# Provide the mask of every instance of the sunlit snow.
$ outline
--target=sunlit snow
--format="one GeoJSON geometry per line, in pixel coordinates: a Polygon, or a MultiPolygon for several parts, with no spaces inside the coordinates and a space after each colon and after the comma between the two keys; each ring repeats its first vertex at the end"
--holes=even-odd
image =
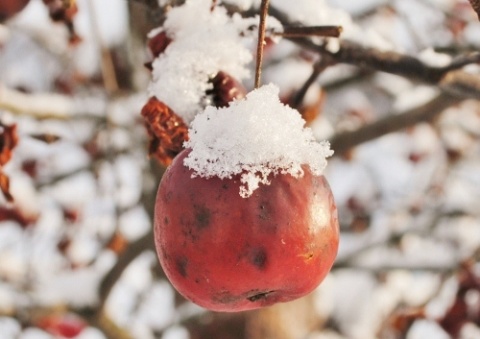
{"type": "Polygon", "coordinates": [[[305,122],[297,111],[281,103],[278,96],[280,90],[271,83],[249,93],[245,99],[236,101],[226,108],[219,108],[209,107],[193,121],[189,132],[190,140],[184,146],[193,149],[184,162],[186,166],[194,170],[195,174],[202,177],[209,177],[230,178],[235,175],[240,175],[243,186],[240,193],[241,197],[248,197],[261,184],[269,184],[269,174],[289,174],[295,177],[303,176],[303,165],[308,166],[314,175],[320,175],[326,165],[326,157],[332,155],[328,142],[317,142],[310,128],[304,127],[305,122]]]}

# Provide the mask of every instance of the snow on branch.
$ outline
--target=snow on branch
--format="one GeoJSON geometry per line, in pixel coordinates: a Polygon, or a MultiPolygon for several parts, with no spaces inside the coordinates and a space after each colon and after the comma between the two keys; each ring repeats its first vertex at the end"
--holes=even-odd
{"type": "Polygon", "coordinates": [[[72,118],[75,114],[80,114],[97,116],[101,115],[106,105],[100,100],[89,98],[84,100],[80,98],[76,98],[54,93],[26,93],[9,88],[0,83],[0,109],[6,110],[15,114],[31,116],[38,119],[67,119],[72,118]]]}
{"type": "Polygon", "coordinates": [[[353,131],[344,132],[336,135],[330,139],[331,147],[335,152],[334,155],[340,155],[347,151],[351,148],[365,142],[370,141],[386,134],[403,129],[421,122],[430,121],[437,116],[447,108],[461,101],[459,98],[446,94],[441,94],[429,102],[421,106],[399,114],[390,114],[383,118],[353,131]]]}
{"type": "MultiPolygon", "coordinates": [[[[391,51],[381,51],[376,49],[364,47],[348,41],[340,41],[340,49],[336,52],[331,52],[307,39],[294,39],[295,42],[305,48],[328,56],[337,63],[345,63],[367,69],[389,73],[433,85],[440,85],[444,83],[447,75],[454,70],[462,67],[466,65],[480,62],[480,53],[473,53],[462,57],[443,67],[437,67],[431,66],[414,57],[407,55],[391,51]]],[[[466,98],[478,98],[480,95],[480,80],[477,75],[458,70],[448,76],[448,82],[451,83],[455,82],[457,89],[463,87],[470,90],[463,92],[457,91],[451,94],[461,95],[466,98]]],[[[445,88],[449,92],[449,86],[445,88]]]]}
{"type": "MultiPolygon", "coordinates": [[[[480,63],[480,53],[472,53],[459,56],[453,60],[450,64],[442,67],[432,66],[415,57],[389,50],[385,50],[374,47],[359,45],[361,44],[344,39],[339,40],[338,50],[333,51],[324,44],[318,44],[307,38],[288,38],[301,47],[328,57],[335,62],[348,64],[366,69],[385,72],[401,76],[409,79],[423,82],[433,85],[444,85],[447,74],[452,71],[457,70],[469,64],[480,63]]],[[[471,74],[461,71],[457,71],[448,76],[448,84],[455,84],[454,89],[450,94],[459,95],[465,98],[478,98],[480,95],[480,80],[477,75],[471,74]]],[[[283,26],[290,26],[293,24],[286,14],[271,5],[269,14],[280,21],[283,26]]],[[[453,87],[449,85],[443,88],[450,93],[453,87]]],[[[478,5],[480,0],[470,0],[478,5]]]]}

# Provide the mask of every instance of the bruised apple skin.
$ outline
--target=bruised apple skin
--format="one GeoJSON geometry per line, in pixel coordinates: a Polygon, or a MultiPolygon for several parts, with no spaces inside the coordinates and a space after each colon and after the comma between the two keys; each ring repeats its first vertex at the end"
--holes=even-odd
{"type": "Polygon", "coordinates": [[[203,307],[214,311],[231,312],[249,310],[296,299],[309,293],[319,285],[331,268],[337,253],[339,238],[339,231],[336,207],[328,184],[323,176],[314,176],[306,167],[303,178],[295,178],[290,175],[278,175],[271,177],[271,185],[260,185],[249,198],[242,198],[239,194],[240,183],[239,176],[229,179],[192,177],[193,172],[182,163],[191,150],[187,149],[178,155],[165,173],[158,190],[155,209],[155,243],[160,262],[167,276],[176,289],[186,298],[203,307]]]}

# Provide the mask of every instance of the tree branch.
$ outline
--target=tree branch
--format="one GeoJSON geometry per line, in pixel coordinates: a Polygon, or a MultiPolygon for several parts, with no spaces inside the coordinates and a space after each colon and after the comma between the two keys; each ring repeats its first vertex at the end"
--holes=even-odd
{"type": "MultiPolygon", "coordinates": [[[[324,56],[327,55],[335,62],[353,65],[364,69],[385,72],[398,75],[413,80],[437,86],[443,86],[444,90],[454,95],[459,95],[465,98],[473,98],[477,99],[480,95],[476,89],[480,89],[480,78],[476,75],[458,71],[454,73],[454,80],[449,73],[471,63],[480,63],[480,53],[472,53],[468,55],[458,57],[449,65],[442,67],[434,67],[426,64],[417,58],[407,55],[391,51],[382,51],[372,48],[364,47],[352,42],[344,40],[340,40],[340,49],[336,52],[332,52],[326,49],[324,45],[318,45],[311,40],[306,38],[289,38],[295,43],[304,48],[324,56]],[[444,79],[449,74],[447,87],[444,79]],[[450,85],[455,84],[454,88],[450,85]]],[[[295,25],[297,23],[292,23],[286,15],[272,6],[270,6],[270,14],[276,18],[285,26],[295,25]]],[[[480,0],[471,0],[478,4],[480,0]]]]}
{"type": "Polygon", "coordinates": [[[159,4],[158,0],[127,0],[133,2],[134,2],[145,5],[147,7],[151,9],[158,9],[159,5],[159,4]]]}
{"type": "Polygon", "coordinates": [[[424,105],[400,114],[391,114],[384,118],[362,127],[356,130],[341,133],[334,136],[330,140],[331,146],[336,155],[340,155],[356,145],[369,141],[384,135],[416,124],[420,122],[429,121],[441,113],[444,109],[461,101],[460,98],[447,94],[441,94],[430,102],[424,105]]]}
{"type": "Polygon", "coordinates": [[[477,15],[480,21],[480,0],[469,0],[469,1],[471,4],[473,8],[477,14],[477,15]]]}
{"type": "Polygon", "coordinates": [[[293,97],[290,102],[290,106],[297,108],[301,105],[305,96],[309,89],[317,80],[317,79],[322,72],[331,65],[333,64],[332,60],[328,57],[323,57],[314,64],[312,72],[309,77],[298,91],[293,97]]]}
{"type": "Polygon", "coordinates": [[[59,94],[47,93],[26,93],[11,89],[6,87],[0,83],[0,108],[15,114],[24,115],[28,115],[38,119],[70,119],[77,115],[88,116],[101,116],[105,110],[106,106],[106,102],[99,98],[77,98],[59,94]]]}
{"type": "Polygon", "coordinates": [[[155,250],[153,230],[149,232],[139,239],[129,245],[125,251],[121,253],[114,267],[106,274],[101,283],[99,289],[99,296],[100,304],[98,309],[103,312],[104,305],[112,289],[124,271],[130,264],[137,257],[146,250],[155,250]]]}
{"type": "MultiPolygon", "coordinates": [[[[99,312],[103,312],[105,303],[112,289],[124,271],[133,261],[136,258],[146,250],[150,250],[155,251],[153,227],[149,232],[142,237],[128,245],[125,251],[120,254],[116,263],[113,267],[103,278],[99,287],[99,312]]],[[[153,221],[154,219],[154,210],[156,193],[156,189],[143,192],[141,200],[142,204],[149,215],[149,219],[153,221]]],[[[155,181],[159,182],[164,172],[165,168],[160,168],[154,160],[150,161],[151,171],[155,176],[155,181]]]]}
{"type": "Polygon", "coordinates": [[[480,76],[471,74],[461,71],[457,70],[457,71],[448,72],[442,79],[439,84],[440,88],[449,93],[455,95],[466,98],[471,98],[475,99],[480,100],[480,76]]]}
{"type": "MultiPolygon", "coordinates": [[[[338,52],[331,52],[307,39],[291,39],[301,46],[310,50],[315,51],[323,55],[327,55],[337,62],[353,65],[361,68],[389,73],[405,77],[409,79],[422,82],[433,85],[439,85],[443,79],[447,75],[451,72],[468,64],[480,62],[480,53],[473,53],[467,56],[463,56],[455,60],[450,64],[443,67],[433,67],[426,64],[414,57],[391,51],[381,51],[371,48],[364,47],[348,41],[340,41],[340,48],[338,52]]],[[[480,78],[475,75],[460,71],[456,71],[455,76],[457,77],[456,82],[460,88],[463,83],[468,83],[468,88],[480,88],[480,78]]],[[[479,94],[470,92],[462,93],[455,92],[454,95],[461,95],[467,98],[477,98],[479,94]]]]}

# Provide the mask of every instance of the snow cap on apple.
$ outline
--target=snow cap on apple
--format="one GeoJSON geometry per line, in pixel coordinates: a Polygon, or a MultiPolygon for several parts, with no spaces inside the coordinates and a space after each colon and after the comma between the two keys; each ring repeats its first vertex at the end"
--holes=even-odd
{"type": "Polygon", "coordinates": [[[240,175],[241,180],[240,195],[245,198],[249,197],[260,184],[270,184],[271,174],[289,174],[296,178],[303,176],[304,172],[302,166],[308,166],[313,175],[321,175],[326,165],[326,157],[333,154],[327,141],[320,142],[316,141],[310,128],[305,127],[305,122],[297,111],[288,106],[281,103],[279,99],[279,89],[272,83],[250,92],[245,99],[232,102],[229,107],[223,108],[207,107],[204,112],[196,116],[192,123],[189,132],[190,140],[185,143],[185,149],[190,147],[191,151],[184,161],[185,165],[194,171],[194,175],[207,178],[214,176],[222,179],[240,175]]]}

